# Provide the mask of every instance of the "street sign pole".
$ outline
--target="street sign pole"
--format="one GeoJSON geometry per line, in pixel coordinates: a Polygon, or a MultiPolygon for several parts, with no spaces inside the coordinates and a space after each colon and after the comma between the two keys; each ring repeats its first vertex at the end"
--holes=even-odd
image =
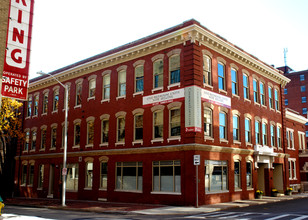
{"type": "Polygon", "coordinates": [[[198,165],[200,165],[200,155],[194,155],[194,164],[196,167],[196,208],[198,208],[198,181],[199,183],[198,176],[198,165]]]}

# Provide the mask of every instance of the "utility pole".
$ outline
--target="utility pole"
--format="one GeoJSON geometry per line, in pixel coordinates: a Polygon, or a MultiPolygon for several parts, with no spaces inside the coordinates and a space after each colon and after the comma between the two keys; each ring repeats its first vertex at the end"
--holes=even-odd
{"type": "Polygon", "coordinates": [[[288,73],[287,62],[287,55],[288,49],[286,48],[284,48],[284,57],[285,71],[283,72],[288,73]]]}

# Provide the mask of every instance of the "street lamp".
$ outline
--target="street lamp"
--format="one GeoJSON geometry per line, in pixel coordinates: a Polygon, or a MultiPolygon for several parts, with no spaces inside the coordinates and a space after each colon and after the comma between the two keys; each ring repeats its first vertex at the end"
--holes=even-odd
{"type": "Polygon", "coordinates": [[[68,122],[67,124],[68,116],[68,85],[65,85],[59,81],[56,77],[48,73],[45,73],[41,71],[39,72],[37,72],[37,74],[42,75],[47,75],[51,77],[59,83],[65,90],[65,123],[64,130],[65,128],[64,148],[63,165],[62,174],[63,178],[62,193],[62,206],[66,206],[65,202],[66,194],[66,181],[67,169],[66,165],[67,157],[67,134],[68,122]]]}

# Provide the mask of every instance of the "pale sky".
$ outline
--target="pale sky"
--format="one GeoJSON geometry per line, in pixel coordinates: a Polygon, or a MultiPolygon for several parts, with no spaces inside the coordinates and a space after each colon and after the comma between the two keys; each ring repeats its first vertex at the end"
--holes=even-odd
{"type": "Polygon", "coordinates": [[[43,0],[35,0],[30,67],[30,78],[37,77],[37,71],[50,72],[68,65],[144,37],[176,25],[193,18],[212,31],[265,62],[276,67],[284,66],[284,48],[288,48],[287,59],[287,65],[297,71],[308,69],[308,0],[187,0],[157,0],[153,1],[141,0],[55,0],[48,1],[43,0]]]}

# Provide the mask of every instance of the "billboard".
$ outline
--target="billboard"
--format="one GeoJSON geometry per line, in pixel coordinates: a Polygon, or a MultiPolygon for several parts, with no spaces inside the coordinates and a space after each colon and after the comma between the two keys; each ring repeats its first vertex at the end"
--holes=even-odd
{"type": "Polygon", "coordinates": [[[7,34],[6,47],[3,72],[1,93],[3,97],[13,98],[23,100],[27,100],[29,75],[29,64],[30,56],[31,36],[32,30],[33,10],[34,0],[10,0],[10,6],[9,13],[7,34]]]}

